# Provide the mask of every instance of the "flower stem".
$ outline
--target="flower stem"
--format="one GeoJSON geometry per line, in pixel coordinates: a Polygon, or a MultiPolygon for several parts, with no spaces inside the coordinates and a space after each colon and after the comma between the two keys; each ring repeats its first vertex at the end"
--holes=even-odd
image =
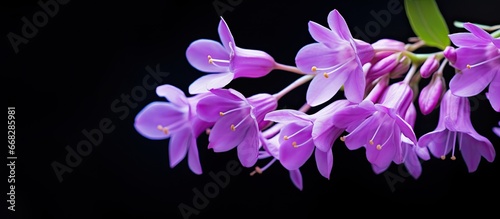
{"type": "Polygon", "coordinates": [[[294,89],[311,80],[315,75],[305,75],[303,76],[302,76],[279,92],[275,94],[272,95],[278,100],[286,94],[294,89]]]}
{"type": "Polygon", "coordinates": [[[491,34],[494,38],[496,38],[500,37],[500,29],[498,30],[497,30],[491,34]]]}
{"type": "Polygon", "coordinates": [[[414,64],[412,64],[411,67],[408,72],[404,79],[404,83],[409,84],[413,76],[417,69],[418,65],[414,64]]]}
{"type": "Polygon", "coordinates": [[[296,67],[295,66],[291,66],[278,63],[275,64],[275,69],[280,70],[286,71],[302,75],[303,75],[307,74],[303,72],[296,67]]]}

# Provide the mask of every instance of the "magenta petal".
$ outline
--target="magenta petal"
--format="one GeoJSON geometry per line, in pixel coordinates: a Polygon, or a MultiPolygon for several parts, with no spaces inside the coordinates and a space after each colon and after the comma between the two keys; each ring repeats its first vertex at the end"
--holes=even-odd
{"type": "Polygon", "coordinates": [[[244,119],[245,115],[237,116],[230,115],[232,116],[224,116],[217,121],[214,126],[211,130],[209,137],[209,148],[211,148],[216,152],[223,152],[228,151],[232,149],[241,143],[246,137],[246,133],[253,124],[252,120],[248,118],[245,119],[242,124],[233,131],[232,132],[231,125],[236,125],[244,119]]]}
{"type": "Polygon", "coordinates": [[[302,122],[310,122],[310,120],[309,115],[306,114],[302,112],[296,110],[284,109],[280,109],[282,110],[277,110],[267,113],[265,117],[264,116],[264,120],[269,121],[280,123],[302,122]]]}
{"type": "Polygon", "coordinates": [[[266,75],[272,71],[276,64],[274,58],[267,53],[263,51],[258,50],[246,49],[235,47],[235,55],[231,61],[231,71],[235,74],[235,78],[245,77],[246,78],[257,78],[262,77],[266,75]]]}
{"type": "Polygon", "coordinates": [[[254,126],[249,128],[245,135],[245,140],[244,140],[238,145],[237,150],[237,154],[242,166],[246,167],[250,167],[252,166],[257,162],[258,158],[258,152],[260,144],[258,133],[258,128],[256,123],[254,126]]]}
{"type": "Polygon", "coordinates": [[[161,85],[156,88],[156,92],[158,96],[163,97],[164,97],[169,101],[174,104],[178,106],[184,106],[188,105],[188,101],[183,91],[174,86],[166,84],[167,85],[161,85]]]}
{"type": "Polygon", "coordinates": [[[307,90],[306,97],[308,104],[314,107],[324,103],[332,98],[344,84],[349,77],[350,71],[346,70],[345,68],[341,68],[336,72],[330,75],[329,78],[325,78],[323,75],[319,75],[313,78],[309,85],[307,90]]]}
{"type": "Polygon", "coordinates": [[[220,43],[212,40],[201,39],[193,42],[189,45],[186,51],[186,57],[189,63],[195,68],[203,72],[226,72],[229,68],[229,64],[224,66],[220,66],[223,64],[218,64],[219,66],[214,65],[209,63],[208,55],[209,55],[214,59],[229,60],[229,54],[220,43]]]}
{"type": "Polygon", "coordinates": [[[374,107],[373,103],[371,101],[367,101],[365,100],[358,105],[354,105],[348,106],[336,112],[332,117],[332,123],[336,126],[342,128],[347,128],[352,123],[356,121],[360,121],[368,117],[373,114],[376,110],[374,107]]]}
{"type": "Polygon", "coordinates": [[[414,179],[418,179],[420,176],[422,172],[422,168],[419,160],[416,153],[410,150],[413,150],[411,149],[409,150],[407,154],[405,159],[405,163],[404,164],[406,168],[410,174],[414,179]]]}
{"type": "Polygon", "coordinates": [[[338,34],[339,36],[345,40],[348,40],[352,39],[352,36],[346,22],[339,12],[335,9],[336,10],[331,11],[328,16],[327,19],[329,26],[332,31],[333,32],[338,34]]]}
{"type": "Polygon", "coordinates": [[[464,28],[473,34],[477,37],[484,40],[485,41],[491,41],[492,38],[494,38],[483,29],[471,23],[466,23],[462,26],[464,26],[464,28]]]}
{"type": "Polygon", "coordinates": [[[379,150],[375,144],[373,145],[369,145],[365,146],[366,150],[366,155],[369,162],[381,168],[385,168],[389,166],[391,163],[396,154],[397,148],[401,143],[400,137],[401,135],[396,131],[394,131],[393,135],[392,133],[392,138],[379,150]]]}
{"type": "Polygon", "coordinates": [[[417,139],[412,127],[402,118],[398,115],[396,114],[392,114],[391,117],[395,120],[396,124],[403,135],[413,142],[413,144],[417,144],[417,139]]]}
{"type": "Polygon", "coordinates": [[[219,35],[220,39],[223,44],[226,51],[230,51],[230,47],[229,43],[231,42],[234,46],[235,44],[234,39],[227,24],[225,20],[221,17],[221,19],[219,23],[218,30],[219,35]]]}
{"type": "MultiPolygon", "coordinates": [[[[303,165],[308,159],[311,156],[315,146],[312,140],[310,140],[310,134],[305,130],[303,130],[288,140],[282,140],[281,142],[279,154],[280,158],[279,159],[282,164],[286,169],[291,170],[297,169],[303,165]],[[293,146],[293,142],[302,146],[296,147],[293,146]]],[[[304,127],[299,125],[292,123],[284,127],[281,132],[280,137],[280,141],[285,136],[289,136],[292,134],[297,132],[304,127]]]]}
{"type": "Polygon", "coordinates": [[[318,170],[322,176],[328,179],[330,179],[330,176],[333,165],[333,155],[331,150],[326,151],[328,152],[323,152],[319,150],[315,150],[315,158],[318,170]]]}
{"type": "Polygon", "coordinates": [[[432,154],[436,157],[440,158],[442,156],[447,154],[451,149],[452,148],[446,148],[446,139],[447,141],[449,131],[445,129],[443,130],[438,130],[427,133],[420,137],[418,143],[419,147],[427,147],[432,154]]]}
{"type": "Polygon", "coordinates": [[[220,97],[235,101],[245,101],[246,99],[244,95],[237,91],[233,89],[229,88],[230,89],[212,89],[211,92],[216,95],[220,97]]]}
{"type": "Polygon", "coordinates": [[[483,91],[489,84],[492,80],[495,75],[496,70],[486,65],[481,65],[454,75],[450,82],[449,87],[453,94],[459,96],[464,97],[468,97],[476,95],[483,91]]]}
{"type": "Polygon", "coordinates": [[[188,157],[188,165],[192,172],[198,175],[201,175],[202,173],[202,169],[200,161],[199,156],[196,138],[193,136],[191,136],[191,138],[189,142],[188,157]]]}
{"type": "Polygon", "coordinates": [[[297,53],[295,60],[297,67],[302,71],[308,74],[313,74],[317,73],[311,70],[313,66],[320,68],[335,66],[340,64],[345,61],[343,58],[341,58],[344,46],[331,48],[324,45],[320,43],[313,43],[305,46],[300,49],[297,53]]]}
{"type": "Polygon", "coordinates": [[[377,174],[379,174],[387,170],[389,166],[380,167],[374,164],[371,165],[373,171],[377,174]]]}
{"type": "Polygon", "coordinates": [[[203,120],[209,122],[215,122],[222,117],[219,113],[228,111],[239,107],[241,102],[231,100],[213,95],[215,96],[208,96],[200,100],[196,106],[196,110],[199,117],[203,120]]]}
{"type": "Polygon", "coordinates": [[[489,86],[488,91],[486,94],[487,97],[492,107],[496,112],[500,112],[500,70],[497,70],[495,78],[492,80],[489,86]]]}
{"type": "Polygon", "coordinates": [[[311,21],[308,23],[309,31],[309,32],[315,41],[326,44],[334,43],[337,41],[342,40],[337,35],[332,33],[329,29],[315,22],[311,21]]]}
{"type": "Polygon", "coordinates": [[[289,171],[290,177],[292,181],[292,182],[298,189],[302,191],[303,187],[303,182],[301,173],[299,169],[295,169],[297,170],[291,170],[289,171]]]}
{"type": "Polygon", "coordinates": [[[313,140],[317,148],[318,149],[324,152],[325,152],[331,149],[334,143],[339,136],[343,133],[344,129],[341,129],[336,127],[332,125],[327,125],[317,120],[314,124],[312,134],[313,140]]]}
{"type": "Polygon", "coordinates": [[[351,150],[355,150],[367,144],[375,132],[379,124],[378,118],[374,116],[372,116],[366,119],[353,130],[349,135],[345,136],[345,143],[348,149],[351,150]]]}
{"type": "Polygon", "coordinates": [[[476,37],[476,36],[470,33],[456,33],[448,35],[450,39],[456,46],[460,47],[462,47],[471,46],[469,47],[476,46],[483,46],[489,44],[490,42],[476,37]]]}
{"type": "Polygon", "coordinates": [[[211,89],[215,89],[222,88],[231,82],[234,76],[234,74],[229,72],[225,73],[221,73],[211,74],[205,75],[199,78],[190,84],[189,89],[189,93],[192,94],[198,94],[207,92],[211,89]]]}
{"type": "Polygon", "coordinates": [[[362,101],[364,96],[365,87],[366,83],[364,75],[362,68],[359,65],[349,73],[349,76],[345,82],[344,87],[344,93],[347,99],[352,102],[354,103],[358,103],[362,101]]]}
{"type": "Polygon", "coordinates": [[[187,152],[188,148],[190,145],[190,141],[193,137],[190,129],[188,128],[187,128],[173,134],[170,140],[168,150],[169,148],[169,159],[170,167],[172,168],[176,166],[179,162],[183,160],[187,152]]]}
{"type": "Polygon", "coordinates": [[[162,131],[158,129],[158,125],[165,127],[172,126],[174,129],[169,128],[169,134],[176,130],[177,128],[182,127],[182,123],[186,122],[185,113],[181,111],[178,107],[170,103],[162,102],[152,102],[142,109],[136,116],[134,126],[137,131],[143,136],[150,139],[154,140],[165,139],[171,136],[166,134],[162,131]]]}
{"type": "Polygon", "coordinates": [[[354,39],[354,41],[356,49],[356,53],[362,65],[363,64],[368,63],[374,56],[374,48],[370,44],[360,40],[354,39]]]}

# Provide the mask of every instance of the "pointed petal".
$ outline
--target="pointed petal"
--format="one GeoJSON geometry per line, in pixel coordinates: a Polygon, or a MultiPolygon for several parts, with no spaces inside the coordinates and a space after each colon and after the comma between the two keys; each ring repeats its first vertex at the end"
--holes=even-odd
{"type": "Polygon", "coordinates": [[[303,188],[303,182],[301,173],[299,169],[295,169],[297,170],[291,170],[289,171],[290,177],[292,181],[293,185],[294,184],[301,192],[303,188]]]}
{"type": "Polygon", "coordinates": [[[372,115],[376,110],[373,103],[370,101],[365,100],[358,105],[354,105],[348,106],[338,111],[333,115],[331,119],[333,124],[338,127],[341,128],[346,128],[352,124],[358,121],[361,121],[372,115]]]}
{"type": "Polygon", "coordinates": [[[214,59],[229,60],[229,54],[220,43],[212,40],[201,39],[193,42],[189,45],[186,51],[186,57],[189,63],[195,68],[200,71],[205,72],[225,72],[229,70],[229,64],[225,64],[219,63],[217,65],[211,64],[210,65],[208,57],[210,55],[214,59]]]}
{"type": "Polygon", "coordinates": [[[349,40],[353,38],[346,22],[339,12],[335,9],[329,13],[327,20],[330,28],[332,32],[337,34],[342,38],[345,40],[349,40]]]}
{"type": "Polygon", "coordinates": [[[362,65],[363,64],[368,63],[374,56],[374,49],[371,44],[365,42],[360,40],[354,39],[356,50],[357,55],[362,65]]]}
{"type": "Polygon", "coordinates": [[[249,167],[254,166],[258,159],[258,154],[260,143],[258,133],[258,125],[255,123],[253,127],[250,127],[245,135],[245,139],[237,146],[237,154],[242,166],[247,167],[249,167]]]}
{"type": "Polygon", "coordinates": [[[322,176],[328,179],[330,179],[330,176],[333,165],[333,155],[331,150],[329,150],[326,152],[321,151],[319,150],[315,150],[315,158],[318,170],[322,176]]]}
{"type": "Polygon", "coordinates": [[[419,160],[416,153],[412,150],[414,149],[410,149],[407,154],[405,160],[404,164],[407,170],[414,179],[418,179],[420,176],[422,172],[422,168],[419,160]]]}
{"type": "Polygon", "coordinates": [[[234,76],[234,74],[229,72],[225,73],[221,73],[211,74],[205,75],[199,78],[190,84],[189,89],[189,93],[192,94],[198,94],[207,92],[211,89],[223,88],[225,86],[231,82],[234,76]]]}
{"type": "Polygon", "coordinates": [[[223,98],[229,99],[235,101],[244,101],[246,100],[245,96],[236,90],[230,88],[228,89],[212,89],[211,92],[216,95],[223,98]]]}
{"type": "Polygon", "coordinates": [[[312,107],[317,106],[326,102],[332,98],[344,84],[348,78],[350,71],[346,71],[345,68],[342,68],[337,71],[329,76],[329,78],[326,78],[322,75],[318,75],[313,78],[309,85],[307,90],[306,97],[308,104],[312,106],[312,107]]]}
{"type": "Polygon", "coordinates": [[[218,30],[219,35],[220,39],[226,50],[226,51],[230,51],[230,47],[229,45],[230,41],[234,46],[235,44],[234,39],[228,26],[225,20],[221,17],[221,19],[219,23],[218,30]]]}
{"type": "Polygon", "coordinates": [[[198,103],[196,107],[196,111],[199,117],[204,120],[208,122],[215,122],[221,118],[221,112],[226,112],[232,109],[235,109],[241,106],[240,105],[241,101],[236,101],[215,95],[211,95],[203,98],[198,103]]]}
{"type": "Polygon", "coordinates": [[[471,33],[455,33],[449,35],[450,40],[457,46],[460,47],[465,47],[470,46],[468,47],[477,46],[483,46],[488,44],[489,42],[482,39],[478,38],[474,35],[471,33]]]}
{"type": "Polygon", "coordinates": [[[450,148],[446,148],[446,139],[447,141],[449,131],[445,129],[441,130],[436,130],[425,134],[419,138],[418,145],[420,147],[427,147],[432,154],[439,159],[442,155],[446,155],[452,149],[450,148]]]}
{"type": "Polygon", "coordinates": [[[189,140],[188,159],[188,165],[192,172],[198,175],[201,175],[202,173],[202,169],[200,161],[199,156],[196,138],[192,135],[190,140],[189,140]]]}
{"type": "Polygon", "coordinates": [[[299,122],[303,122],[307,123],[312,121],[311,120],[308,115],[302,112],[297,110],[285,109],[280,109],[282,110],[277,110],[267,113],[265,117],[264,116],[264,120],[269,121],[271,121],[279,123],[286,123],[299,122]]]}
{"type": "Polygon", "coordinates": [[[311,43],[301,48],[297,53],[295,60],[297,67],[303,72],[309,74],[313,74],[317,73],[312,71],[312,67],[314,66],[318,68],[324,68],[338,65],[345,61],[345,57],[342,57],[345,50],[346,45],[330,48],[323,44],[319,43],[311,43]]]}
{"type": "Polygon", "coordinates": [[[320,122],[317,121],[314,123],[312,135],[314,143],[316,146],[316,148],[324,152],[325,152],[329,151],[332,147],[334,143],[340,136],[343,133],[344,129],[341,129],[333,126],[325,125],[320,122]]]}
{"type": "Polygon", "coordinates": [[[490,40],[494,38],[491,35],[483,29],[471,23],[466,23],[462,26],[464,26],[464,28],[476,36],[476,37],[481,39],[485,41],[492,41],[490,40]]]}
{"type": "Polygon", "coordinates": [[[170,133],[175,132],[178,128],[182,127],[182,125],[185,121],[185,113],[176,106],[170,103],[164,102],[152,102],[146,106],[139,112],[135,118],[134,126],[137,132],[138,132],[143,136],[150,139],[154,140],[165,139],[170,137],[170,133]],[[158,130],[158,125],[165,127],[169,127],[169,133],[167,134],[160,130],[158,130]]]}
{"type": "Polygon", "coordinates": [[[478,94],[484,90],[490,83],[495,75],[495,69],[490,68],[486,65],[481,65],[468,70],[461,73],[456,74],[451,80],[449,85],[451,90],[454,95],[465,97],[473,96],[478,94]]]}
{"type": "Polygon", "coordinates": [[[344,93],[347,99],[352,102],[354,103],[358,103],[362,101],[364,97],[364,95],[366,83],[363,71],[361,67],[361,65],[359,65],[350,71],[349,76],[345,82],[344,87],[344,93]]]}
{"type": "Polygon", "coordinates": [[[182,91],[178,88],[174,86],[166,84],[167,85],[161,85],[156,88],[156,92],[158,96],[163,97],[164,97],[169,101],[174,104],[178,106],[184,106],[188,105],[188,101],[183,91],[182,91]]]}
{"type": "Polygon", "coordinates": [[[245,49],[234,47],[235,55],[231,62],[231,66],[230,70],[235,74],[235,78],[239,78],[243,77],[248,78],[257,78],[262,77],[266,75],[272,71],[276,64],[274,58],[267,53],[259,50],[245,49]]]}
{"type": "Polygon", "coordinates": [[[500,112],[500,70],[497,70],[495,78],[492,81],[489,86],[488,91],[486,94],[487,97],[492,107],[496,112],[500,112]]]}
{"type": "Polygon", "coordinates": [[[172,168],[176,166],[179,162],[183,160],[187,152],[190,145],[190,141],[192,137],[192,134],[190,129],[184,129],[172,135],[171,140],[170,139],[168,150],[169,148],[169,159],[170,167],[172,168]]]}
{"type": "Polygon", "coordinates": [[[389,166],[380,167],[374,164],[371,165],[373,171],[377,174],[379,174],[387,170],[389,166]]]}
{"type": "Polygon", "coordinates": [[[246,134],[248,130],[253,124],[253,120],[248,117],[233,131],[231,128],[232,125],[236,125],[242,121],[246,115],[240,114],[242,115],[232,115],[224,116],[217,121],[214,126],[211,130],[209,137],[209,148],[211,148],[216,152],[224,152],[232,149],[238,145],[246,138],[246,134]]]}
{"type": "Polygon", "coordinates": [[[308,24],[309,30],[309,32],[315,41],[326,44],[336,43],[334,42],[342,40],[338,35],[334,34],[333,34],[331,30],[315,22],[311,21],[310,20],[308,24]]]}
{"type": "Polygon", "coordinates": [[[371,116],[358,125],[349,135],[345,136],[345,143],[348,149],[351,150],[355,150],[367,144],[372,137],[376,130],[379,124],[379,120],[376,116],[371,116]]]}
{"type": "Polygon", "coordinates": [[[365,146],[366,150],[366,156],[369,162],[373,164],[382,169],[386,168],[390,165],[396,154],[397,148],[401,144],[400,135],[398,128],[394,128],[396,129],[392,135],[391,139],[379,150],[376,145],[377,144],[371,145],[369,145],[365,146]]]}
{"type": "Polygon", "coordinates": [[[281,142],[279,154],[280,158],[279,159],[282,164],[286,169],[291,170],[297,169],[303,165],[309,158],[311,156],[314,149],[314,144],[312,140],[306,143],[299,147],[294,147],[292,142],[296,142],[296,144],[301,144],[305,142],[311,138],[310,133],[310,129],[303,130],[288,140],[282,140],[284,136],[290,136],[305,127],[292,123],[283,128],[280,134],[280,138],[281,142]]]}

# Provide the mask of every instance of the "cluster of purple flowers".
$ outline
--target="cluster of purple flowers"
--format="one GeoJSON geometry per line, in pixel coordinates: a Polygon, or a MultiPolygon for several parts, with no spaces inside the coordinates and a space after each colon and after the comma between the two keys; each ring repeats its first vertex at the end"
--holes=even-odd
{"type": "MultiPolygon", "coordinates": [[[[243,166],[256,168],[251,174],[261,173],[277,161],[290,172],[290,178],[296,187],[302,190],[302,177],[300,169],[313,154],[320,174],[329,180],[333,165],[332,147],[337,140],[343,141],[349,150],[364,148],[366,157],[374,172],[378,174],[388,169],[391,164],[404,164],[409,173],[416,179],[422,174],[421,160],[429,160],[432,156],[443,159],[448,156],[454,161],[459,151],[470,172],[476,171],[482,157],[491,163],[495,157],[495,150],[491,142],[476,131],[471,123],[469,98],[488,89],[486,95],[494,110],[500,113],[500,39],[492,37],[488,32],[470,23],[463,25],[468,32],[450,34],[450,39],[456,47],[448,46],[445,50],[428,54],[415,54],[415,47],[396,40],[382,39],[372,44],[353,38],[345,20],[337,10],[332,10],[327,17],[328,28],[312,21],[308,23],[309,33],[316,42],[306,45],[297,52],[294,66],[277,63],[273,57],[266,52],[238,47],[225,21],[221,18],[218,28],[220,42],[207,39],[195,40],[186,50],[186,58],[192,66],[200,71],[208,73],[195,81],[189,86],[189,97],[173,85],[161,85],[156,89],[157,95],[168,100],[150,103],[139,112],[135,120],[135,128],[144,137],[155,140],[169,139],[169,161],[172,168],[187,156],[190,169],[197,174],[203,173],[198,154],[197,138],[206,132],[209,144],[201,146],[217,152],[225,152],[236,148],[239,160],[243,166]],[[263,77],[277,69],[304,75],[277,94],[261,93],[248,97],[227,85],[236,78],[256,78],[263,77]],[[278,109],[278,100],[294,88],[309,82],[305,103],[301,109],[278,109]],[[439,121],[435,130],[417,138],[414,129],[418,109],[425,116],[439,107],[439,121]],[[455,69],[455,74],[449,83],[449,90],[442,71],[447,64],[455,69]],[[432,78],[422,90],[414,89],[420,78],[432,78]],[[258,160],[268,159],[270,163],[262,168],[255,166],[258,160]],[[344,99],[332,99],[339,91],[343,91],[344,99]],[[307,113],[312,107],[317,107],[317,112],[307,113]]],[[[492,129],[498,136],[500,127],[492,129]]]]}

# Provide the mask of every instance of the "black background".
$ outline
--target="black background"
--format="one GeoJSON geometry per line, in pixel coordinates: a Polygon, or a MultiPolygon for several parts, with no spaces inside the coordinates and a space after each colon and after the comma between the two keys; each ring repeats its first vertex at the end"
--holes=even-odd
{"type": "MultiPolygon", "coordinates": [[[[173,169],[168,166],[167,141],[148,140],[137,133],[133,126],[134,116],[147,104],[161,99],[152,90],[126,114],[114,112],[109,105],[123,95],[130,95],[147,74],[146,65],[170,73],[161,83],[174,85],[187,93],[188,84],[204,74],[190,66],[185,57],[185,50],[192,41],[202,38],[218,40],[217,27],[220,17],[212,1],[84,1],[73,0],[60,8],[27,44],[21,44],[16,55],[7,37],[9,31],[21,36],[22,16],[32,20],[34,14],[41,10],[36,1],[11,1],[2,8],[2,73],[7,106],[16,106],[16,212],[7,211],[6,201],[2,210],[8,218],[183,218],[178,208],[180,202],[193,207],[194,188],[201,190],[212,180],[207,173],[225,170],[226,164],[237,159],[235,152],[217,153],[204,149],[207,143],[205,134],[199,138],[200,157],[204,173],[196,176],[188,169],[186,159],[173,169]],[[73,148],[85,138],[81,131],[98,128],[102,118],[109,118],[116,129],[103,136],[103,141],[59,182],[51,166],[53,162],[65,163],[67,145],[73,148]]],[[[330,181],[321,177],[312,158],[301,168],[305,187],[301,192],[293,186],[286,170],[277,163],[261,175],[248,176],[252,169],[243,169],[241,173],[230,178],[230,183],[209,201],[208,205],[190,218],[291,217],[339,216],[346,212],[350,217],[362,214],[396,217],[416,214],[431,215],[430,210],[435,210],[446,215],[459,214],[466,212],[493,213],[496,209],[489,207],[498,197],[499,172],[498,158],[491,164],[482,159],[477,172],[469,173],[461,157],[454,161],[434,158],[422,163],[423,173],[417,181],[406,175],[403,168],[394,165],[387,171],[399,177],[392,189],[384,174],[376,175],[371,169],[362,150],[350,151],[337,142],[333,150],[335,161],[330,181]]],[[[293,65],[296,52],[303,46],[313,41],[307,30],[307,23],[310,19],[326,26],[326,17],[331,10],[338,9],[350,27],[364,29],[367,24],[375,20],[369,11],[387,10],[387,1],[253,1],[247,0],[233,1],[217,0],[232,8],[222,13],[239,47],[266,51],[280,63],[293,65]]],[[[491,25],[500,23],[497,11],[490,1],[437,1],[452,32],[463,31],[452,26],[454,20],[482,23],[491,25]]],[[[247,95],[262,92],[275,93],[300,76],[276,70],[266,77],[258,79],[237,79],[229,85],[247,95]]],[[[491,108],[488,101],[481,94],[471,98],[473,123],[478,132],[490,139],[498,151],[499,140],[490,129],[499,122],[499,116],[491,108]]],[[[370,43],[382,38],[405,40],[414,35],[403,11],[392,15],[389,24],[381,28],[379,34],[370,38],[370,43]]],[[[280,108],[298,108],[303,104],[307,86],[302,86],[280,100],[280,108]]],[[[437,123],[438,111],[426,116],[419,115],[415,130],[418,137],[433,129],[437,123]]],[[[8,168],[4,166],[2,181],[6,182],[8,168]]],[[[2,193],[8,193],[8,185],[4,182],[2,193]]]]}

